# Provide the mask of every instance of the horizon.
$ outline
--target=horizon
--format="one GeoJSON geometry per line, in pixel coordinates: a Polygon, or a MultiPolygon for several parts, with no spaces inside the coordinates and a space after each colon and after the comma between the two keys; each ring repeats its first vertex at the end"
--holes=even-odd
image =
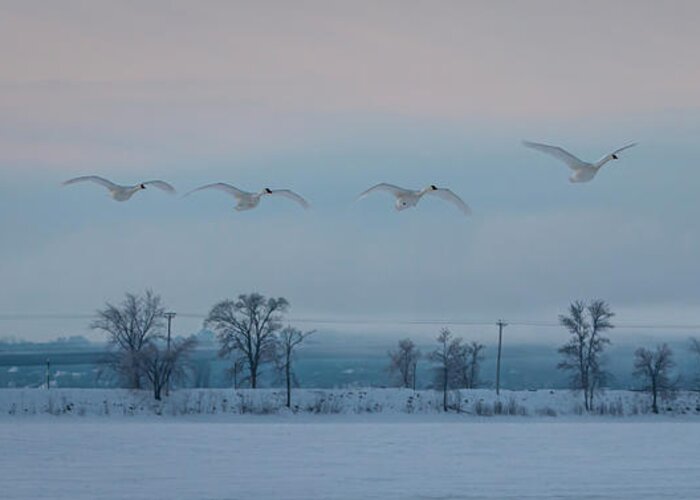
{"type": "MultiPolygon", "coordinates": [[[[429,332],[425,325],[413,325],[423,329],[412,333],[393,331],[375,335],[364,329],[351,333],[320,327],[300,348],[295,357],[295,378],[299,387],[324,389],[362,387],[392,387],[398,382],[390,372],[388,352],[395,350],[399,339],[410,338],[422,354],[417,371],[417,381],[419,389],[429,389],[434,385],[435,365],[428,356],[438,347],[435,332],[429,332]]],[[[20,339],[0,338],[0,387],[40,387],[46,377],[47,359],[51,364],[52,382],[56,388],[87,388],[110,387],[119,381],[105,375],[100,368],[107,360],[108,338],[103,335],[88,339],[83,336],[67,337],[44,343],[29,343],[20,339]]],[[[569,387],[569,377],[556,367],[562,358],[559,349],[571,335],[561,327],[557,337],[545,339],[522,338],[518,333],[519,324],[507,326],[504,332],[501,388],[514,390],[561,389],[569,387]]],[[[664,342],[672,349],[678,388],[692,390],[697,387],[697,355],[691,351],[690,336],[680,333],[660,341],[656,335],[622,327],[621,331],[608,332],[611,343],[603,358],[611,378],[603,387],[607,390],[640,390],[639,381],[633,374],[634,353],[639,347],[652,348],[664,342]]],[[[194,334],[198,342],[187,365],[190,375],[182,387],[223,388],[231,386],[229,358],[219,356],[219,344],[214,331],[202,329],[194,334]]],[[[457,339],[482,343],[485,347],[484,358],[480,364],[479,388],[493,389],[496,366],[497,336],[484,330],[490,325],[446,325],[457,339]]],[[[273,365],[261,370],[260,387],[279,388],[279,374],[273,365]]],[[[175,341],[190,334],[174,330],[175,341]]],[[[536,327],[552,330],[553,325],[536,327]]]]}

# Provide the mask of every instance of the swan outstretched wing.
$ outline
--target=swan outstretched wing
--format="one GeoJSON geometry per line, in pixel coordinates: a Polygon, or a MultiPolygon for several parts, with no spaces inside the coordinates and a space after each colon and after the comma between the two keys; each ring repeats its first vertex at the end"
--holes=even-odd
{"type": "Polygon", "coordinates": [[[616,150],[611,153],[611,155],[616,155],[625,150],[633,147],[637,145],[637,143],[631,143],[616,150]]]}
{"type": "Polygon", "coordinates": [[[89,176],[82,176],[70,179],[62,183],[64,186],[84,182],[93,182],[103,186],[110,190],[117,189],[120,187],[112,182],[100,176],[91,175],[89,176]]]}
{"type": "Polygon", "coordinates": [[[387,183],[379,183],[360,194],[357,199],[361,199],[374,192],[379,191],[383,191],[388,192],[395,196],[398,196],[410,192],[409,190],[387,183]]]}
{"type": "Polygon", "coordinates": [[[599,160],[598,164],[602,165],[612,160],[617,158],[617,155],[621,152],[637,145],[637,143],[631,143],[616,150],[608,154],[599,160]]]}
{"type": "Polygon", "coordinates": [[[150,185],[167,192],[173,194],[176,192],[175,188],[170,184],[164,181],[160,180],[153,180],[141,183],[147,186],[150,185]]]}
{"type": "Polygon", "coordinates": [[[560,147],[535,142],[523,141],[524,146],[544,153],[554,157],[564,162],[573,170],[577,170],[588,165],[587,164],[575,156],[560,147]]]}
{"type": "Polygon", "coordinates": [[[276,195],[285,197],[292,200],[296,202],[304,208],[306,209],[310,206],[308,201],[300,195],[288,189],[279,189],[277,190],[270,190],[269,195],[276,195]]]}
{"type": "Polygon", "coordinates": [[[437,196],[451,203],[461,210],[465,215],[470,215],[471,211],[470,207],[457,195],[449,189],[445,188],[439,188],[435,190],[430,190],[425,193],[437,196]]]}
{"type": "Polygon", "coordinates": [[[211,184],[205,185],[188,192],[183,196],[188,196],[193,193],[199,191],[210,189],[214,189],[223,191],[233,196],[237,199],[247,196],[251,194],[241,190],[231,185],[224,183],[213,183],[211,184]]]}

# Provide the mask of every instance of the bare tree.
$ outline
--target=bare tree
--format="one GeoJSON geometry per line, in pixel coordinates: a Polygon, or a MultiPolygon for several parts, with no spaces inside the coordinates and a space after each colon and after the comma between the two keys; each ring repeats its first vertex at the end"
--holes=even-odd
{"type": "Polygon", "coordinates": [[[670,373],[675,364],[672,358],[673,354],[669,346],[665,343],[658,346],[655,351],[644,348],[638,348],[635,352],[634,371],[634,375],[643,379],[646,384],[644,389],[652,394],[652,411],[658,414],[657,395],[665,396],[675,388],[675,382],[671,380],[670,373]]]}
{"type": "Polygon", "coordinates": [[[696,338],[691,338],[690,341],[691,344],[689,350],[694,354],[700,357],[700,339],[696,338]]]}
{"type": "Polygon", "coordinates": [[[291,408],[291,390],[292,384],[298,385],[298,381],[292,367],[296,348],[309,336],[314,333],[313,331],[303,332],[288,325],[278,333],[276,347],[276,361],[278,369],[284,378],[286,389],[286,406],[291,408]]]}
{"type": "Polygon", "coordinates": [[[596,300],[588,304],[582,301],[574,301],[569,308],[569,315],[560,315],[559,322],[568,330],[572,338],[558,350],[564,357],[563,361],[558,364],[558,368],[573,372],[571,381],[573,389],[582,390],[584,395],[584,405],[587,411],[593,410],[593,396],[604,382],[607,374],[602,365],[602,353],[610,340],[601,334],[614,327],[610,321],[614,315],[605,301],[596,300]]]}
{"type": "Polygon", "coordinates": [[[474,341],[462,344],[460,339],[456,339],[457,341],[454,347],[454,352],[453,365],[455,369],[454,385],[461,388],[471,389],[477,387],[479,382],[479,377],[480,365],[484,358],[482,352],[485,348],[484,345],[474,341]]]}
{"type": "Polygon", "coordinates": [[[697,385],[700,387],[700,339],[696,338],[690,338],[690,345],[689,349],[691,353],[695,355],[698,363],[698,372],[696,380],[697,385]]]}
{"type": "Polygon", "coordinates": [[[115,371],[127,384],[129,388],[140,389],[142,379],[144,375],[143,370],[141,353],[145,346],[151,341],[160,337],[162,333],[164,308],[159,296],[148,290],[142,295],[127,293],[122,303],[117,306],[107,303],[105,308],[97,311],[97,319],[91,324],[91,328],[105,332],[108,336],[108,341],[111,350],[110,357],[110,364],[115,371]]]}
{"type": "Polygon", "coordinates": [[[393,374],[398,374],[398,376],[401,387],[416,389],[416,370],[418,361],[421,356],[421,352],[416,347],[413,341],[409,339],[404,339],[399,341],[396,351],[389,351],[390,362],[389,371],[393,374]]]}
{"type": "Polygon", "coordinates": [[[429,359],[433,362],[437,364],[435,380],[436,386],[440,387],[443,393],[443,411],[448,412],[447,396],[448,389],[452,387],[461,370],[462,362],[462,351],[461,339],[457,338],[453,338],[449,328],[443,328],[437,338],[438,348],[429,355],[429,359]]]}
{"type": "Polygon", "coordinates": [[[469,389],[477,388],[479,386],[480,378],[479,380],[481,361],[482,362],[484,358],[483,352],[486,346],[476,341],[473,341],[463,347],[465,347],[466,361],[464,365],[465,371],[468,375],[466,381],[465,387],[469,389]]]}
{"type": "Polygon", "coordinates": [[[150,383],[152,389],[156,400],[160,400],[162,391],[170,380],[176,381],[184,378],[186,374],[185,369],[185,362],[196,346],[197,342],[193,336],[185,339],[176,339],[171,344],[170,349],[162,345],[162,342],[152,340],[147,343],[141,351],[139,357],[143,372],[150,383]]]}
{"type": "Polygon", "coordinates": [[[287,311],[289,305],[287,300],[283,298],[267,298],[256,292],[248,295],[242,294],[235,300],[224,300],[213,307],[205,321],[205,326],[211,328],[216,332],[220,345],[220,356],[227,356],[234,351],[242,355],[249,373],[249,380],[251,388],[257,387],[260,370],[263,364],[274,360],[276,341],[276,334],[281,327],[282,314],[287,311]]]}

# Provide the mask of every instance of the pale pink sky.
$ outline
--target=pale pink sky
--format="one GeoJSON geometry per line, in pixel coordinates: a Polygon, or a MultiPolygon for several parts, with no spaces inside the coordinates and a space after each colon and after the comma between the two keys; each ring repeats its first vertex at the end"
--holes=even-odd
{"type": "MultiPolygon", "coordinates": [[[[231,100],[262,99],[289,107],[331,109],[378,108],[399,112],[451,115],[472,112],[504,114],[528,114],[653,109],[700,104],[700,65],[696,64],[700,34],[697,28],[700,6],[696,1],[556,1],[324,2],[74,2],[4,1],[0,9],[1,80],[6,84],[51,81],[114,84],[168,82],[186,87],[191,82],[219,83],[221,94],[228,85],[231,100]]],[[[139,98],[139,88],[124,86],[124,92],[139,98]]],[[[185,96],[199,92],[191,86],[185,96]]]]}
{"type": "Polygon", "coordinates": [[[235,149],[255,152],[268,146],[270,140],[293,145],[311,142],[326,126],[312,122],[302,131],[294,118],[315,113],[387,114],[425,119],[530,121],[545,118],[605,117],[700,107],[699,1],[542,1],[200,2],[178,1],[122,2],[60,1],[4,1],[0,6],[0,123],[14,130],[0,139],[1,163],[65,165],[107,160],[129,164],[145,154],[90,140],[91,134],[158,146],[167,138],[187,136],[196,150],[226,154],[235,149]]]}

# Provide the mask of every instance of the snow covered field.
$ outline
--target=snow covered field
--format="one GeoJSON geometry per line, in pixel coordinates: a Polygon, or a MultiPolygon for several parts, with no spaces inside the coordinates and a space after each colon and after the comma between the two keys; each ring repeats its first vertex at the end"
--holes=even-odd
{"type": "MultiPolygon", "coordinates": [[[[149,391],[134,391],[115,389],[4,389],[0,391],[0,419],[41,416],[118,418],[123,417],[179,418],[192,416],[219,420],[246,414],[262,415],[291,413],[285,408],[285,391],[273,389],[246,390],[204,389],[178,390],[161,402],[156,402],[149,391]]],[[[434,415],[442,412],[442,394],[436,390],[370,389],[340,389],[324,390],[302,389],[293,391],[293,413],[298,414],[407,414],[434,415]]],[[[512,391],[504,390],[498,399],[493,390],[478,389],[449,392],[449,406],[466,418],[473,416],[563,417],[582,415],[582,397],[567,390],[512,391]]],[[[596,400],[596,414],[617,417],[637,416],[649,413],[651,400],[648,394],[621,390],[603,392],[596,400]]],[[[700,419],[700,393],[682,391],[672,400],[660,402],[660,409],[663,414],[700,419]]]]}
{"type": "Polygon", "coordinates": [[[616,419],[577,421],[553,419],[462,419],[454,415],[405,415],[392,421],[384,415],[308,415],[292,418],[276,415],[238,417],[230,422],[142,419],[4,419],[0,424],[0,496],[4,499],[220,499],[458,499],[462,498],[527,499],[569,498],[584,499],[697,499],[700,488],[700,425],[691,421],[616,419]]]}
{"type": "Polygon", "coordinates": [[[119,390],[0,390],[0,499],[277,499],[371,499],[548,498],[697,499],[700,488],[700,408],[697,393],[683,393],[663,406],[664,415],[646,415],[647,395],[625,391],[608,391],[599,401],[607,413],[602,416],[577,416],[578,397],[568,391],[502,392],[502,415],[492,415],[497,401],[492,391],[480,390],[453,394],[452,403],[460,402],[461,413],[440,413],[440,393],[381,389],[320,391],[302,390],[295,392],[297,414],[282,409],[283,393],[275,390],[244,391],[210,390],[177,391],[165,402],[154,403],[148,393],[119,390]]]}

